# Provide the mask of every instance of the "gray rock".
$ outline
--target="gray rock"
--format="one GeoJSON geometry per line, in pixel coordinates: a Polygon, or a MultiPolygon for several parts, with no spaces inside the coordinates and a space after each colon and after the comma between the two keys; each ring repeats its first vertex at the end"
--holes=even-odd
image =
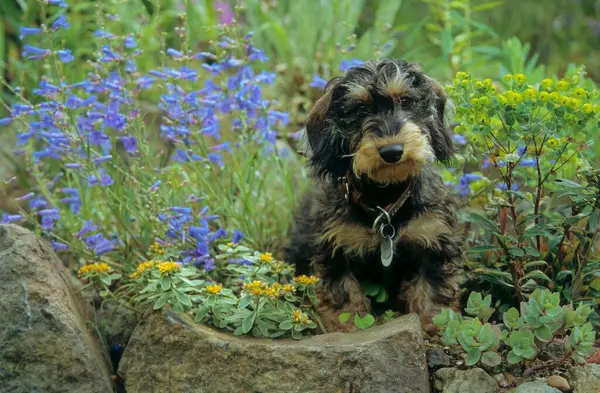
{"type": "Polygon", "coordinates": [[[568,379],[571,385],[574,389],[574,393],[598,393],[600,390],[600,364],[590,364],[572,367],[569,371],[568,379]]]}
{"type": "Polygon", "coordinates": [[[547,361],[560,359],[564,357],[565,353],[564,342],[552,341],[547,346],[540,354],[540,360],[547,361]]]}
{"type": "Polygon", "coordinates": [[[551,387],[543,380],[539,380],[537,381],[532,381],[524,383],[520,385],[511,392],[515,393],[562,393],[561,391],[553,387],[551,387]]]}
{"type": "Polygon", "coordinates": [[[87,303],[83,302],[72,286],[70,276],[48,243],[39,239],[30,231],[15,225],[0,225],[0,393],[104,393],[113,392],[107,359],[95,337],[86,325],[89,318],[87,303]]]}
{"type": "Polygon", "coordinates": [[[442,367],[448,367],[452,365],[450,359],[443,349],[435,347],[436,348],[431,348],[427,349],[426,354],[428,367],[432,370],[436,370],[442,367]]]}
{"type": "Polygon", "coordinates": [[[435,388],[443,393],[496,393],[499,389],[498,384],[494,378],[489,375],[483,370],[479,368],[475,368],[466,370],[459,370],[455,368],[440,368],[435,375],[436,380],[435,384],[435,388]]]}
{"type": "Polygon", "coordinates": [[[234,392],[263,393],[281,392],[292,393],[347,393],[351,392],[370,393],[429,393],[428,375],[419,320],[414,314],[398,318],[383,325],[352,333],[334,333],[310,337],[299,340],[276,340],[236,337],[196,323],[189,316],[163,311],[150,313],[143,317],[133,333],[119,365],[119,374],[124,380],[127,393],[230,393],[234,392]]]}

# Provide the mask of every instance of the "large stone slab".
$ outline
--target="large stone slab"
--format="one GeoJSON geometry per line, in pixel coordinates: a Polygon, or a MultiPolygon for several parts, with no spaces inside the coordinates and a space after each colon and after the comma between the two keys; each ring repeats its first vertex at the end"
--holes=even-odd
{"type": "Polygon", "coordinates": [[[108,365],[100,346],[87,326],[89,318],[88,308],[73,288],[69,274],[48,243],[39,239],[30,231],[15,225],[0,225],[0,393],[109,393],[113,391],[108,365]]]}
{"type": "Polygon", "coordinates": [[[190,318],[167,311],[151,313],[144,317],[132,335],[119,366],[119,375],[124,379],[127,393],[337,393],[429,393],[427,367],[419,321],[417,315],[408,315],[379,326],[352,333],[334,333],[306,338],[301,340],[276,340],[236,337],[193,322],[190,318]]]}

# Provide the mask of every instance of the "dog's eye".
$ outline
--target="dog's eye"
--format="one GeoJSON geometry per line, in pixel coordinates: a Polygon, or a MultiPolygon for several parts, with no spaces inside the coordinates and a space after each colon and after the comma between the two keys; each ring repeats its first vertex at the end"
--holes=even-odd
{"type": "Polygon", "coordinates": [[[414,99],[410,97],[401,97],[400,100],[400,105],[403,109],[407,109],[411,107],[414,103],[414,99]]]}

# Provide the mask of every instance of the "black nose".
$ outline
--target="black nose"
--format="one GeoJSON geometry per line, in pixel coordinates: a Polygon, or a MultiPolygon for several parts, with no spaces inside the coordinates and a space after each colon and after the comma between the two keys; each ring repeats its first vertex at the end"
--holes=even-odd
{"type": "Polygon", "coordinates": [[[403,154],[403,144],[393,144],[391,145],[386,145],[380,148],[379,149],[379,153],[383,160],[388,163],[393,163],[398,162],[401,158],[403,154]]]}

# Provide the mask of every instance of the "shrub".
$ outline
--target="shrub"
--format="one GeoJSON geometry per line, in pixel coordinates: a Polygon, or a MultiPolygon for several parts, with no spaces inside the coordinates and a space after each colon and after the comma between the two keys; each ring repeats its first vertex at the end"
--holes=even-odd
{"type": "Polygon", "coordinates": [[[468,257],[478,275],[492,285],[497,294],[504,294],[504,309],[525,298],[540,286],[556,290],[567,302],[584,300],[591,304],[598,295],[600,268],[597,228],[600,215],[600,181],[597,158],[589,147],[593,145],[600,118],[599,94],[592,82],[586,79],[582,69],[576,69],[560,80],[548,78],[530,85],[525,74],[506,75],[502,84],[495,84],[491,79],[475,80],[467,73],[459,72],[448,90],[457,107],[457,141],[465,145],[458,159],[459,167],[465,171],[456,183],[453,172],[446,172],[446,182],[471,202],[464,216],[467,223],[468,257]]]}
{"type": "MultiPolygon", "coordinates": [[[[2,222],[23,222],[34,226],[39,234],[49,239],[56,251],[72,259],[80,275],[99,295],[137,310],[147,306],[157,309],[167,305],[180,312],[192,312],[198,320],[242,334],[300,337],[302,330],[317,327],[309,317],[315,279],[294,278],[293,269],[274,259],[269,268],[257,258],[276,248],[291,219],[291,207],[307,182],[301,163],[277,137],[277,129],[287,124],[288,114],[273,110],[274,101],[267,98],[275,74],[255,71],[254,66],[267,60],[263,52],[252,44],[252,34],[244,34],[238,25],[221,26],[211,51],[196,52],[187,46],[186,28],[175,29],[180,41],[178,48],[164,48],[163,65],[145,73],[138,69],[136,61],[144,54],[134,35],[120,35],[118,18],[101,18],[96,36],[98,50],[87,64],[87,78],[73,81],[71,70],[79,66],[69,48],[61,48],[55,35],[69,28],[68,18],[61,16],[46,29],[34,29],[26,36],[23,57],[35,62],[43,62],[45,72],[38,88],[30,92],[16,91],[22,102],[12,106],[10,116],[0,120],[0,124],[15,132],[18,146],[14,153],[26,167],[31,190],[17,198],[20,214],[3,214],[2,222]],[[159,97],[156,109],[145,110],[154,97],[159,97]],[[257,280],[261,281],[254,294],[249,286],[257,280]]],[[[53,14],[59,2],[40,2],[53,14]]]]}
{"type": "Polygon", "coordinates": [[[503,323],[483,323],[496,310],[489,307],[491,303],[491,296],[482,297],[480,293],[474,291],[470,294],[465,312],[471,316],[465,317],[449,309],[444,309],[434,319],[435,325],[439,328],[442,341],[447,345],[451,346],[464,353],[466,366],[472,366],[480,362],[484,365],[492,368],[501,365],[503,357],[509,365],[521,364],[536,359],[540,352],[540,348],[546,347],[549,342],[561,339],[564,343],[565,355],[559,362],[573,361],[577,363],[584,363],[589,355],[594,353],[595,332],[588,318],[592,311],[591,307],[579,304],[575,311],[571,305],[560,306],[560,295],[546,290],[535,289],[528,302],[521,302],[521,313],[514,307],[503,313],[502,319],[503,323]],[[500,349],[502,343],[507,347],[503,350],[500,349]]]}

